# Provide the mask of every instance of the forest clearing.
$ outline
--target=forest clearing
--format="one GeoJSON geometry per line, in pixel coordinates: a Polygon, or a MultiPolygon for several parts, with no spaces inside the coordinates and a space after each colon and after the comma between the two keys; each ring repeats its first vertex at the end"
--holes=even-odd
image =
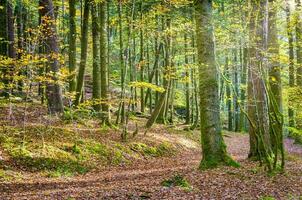
{"type": "Polygon", "coordinates": [[[76,0],[0,0],[0,199],[180,199],[248,199],[271,200],[279,199],[302,200],[302,0],[76,0]]]}

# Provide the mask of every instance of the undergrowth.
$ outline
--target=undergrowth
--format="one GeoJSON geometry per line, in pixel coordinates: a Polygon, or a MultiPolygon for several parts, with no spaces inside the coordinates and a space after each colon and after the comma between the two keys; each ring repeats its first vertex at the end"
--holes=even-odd
{"type": "Polygon", "coordinates": [[[295,143],[302,145],[302,130],[300,130],[295,128],[289,127],[289,131],[290,131],[289,137],[295,140],[295,143]]]}
{"type": "Polygon", "coordinates": [[[172,177],[161,182],[161,185],[165,187],[175,187],[177,186],[189,191],[192,190],[192,186],[190,184],[183,176],[179,174],[176,174],[172,176],[172,177]]]}
{"type": "MultiPolygon", "coordinates": [[[[92,169],[108,165],[115,165],[128,164],[134,159],[140,156],[147,157],[156,157],[174,155],[175,149],[172,144],[165,142],[154,145],[148,145],[144,143],[135,142],[129,143],[123,143],[112,141],[102,142],[93,138],[85,137],[81,137],[80,133],[77,133],[67,129],[55,127],[46,127],[41,125],[34,127],[26,127],[25,131],[20,128],[8,127],[1,131],[0,138],[0,146],[9,156],[13,167],[31,172],[40,172],[49,177],[73,176],[79,174],[83,174],[92,169]]],[[[0,179],[6,178],[4,170],[0,174],[0,179]]]]}

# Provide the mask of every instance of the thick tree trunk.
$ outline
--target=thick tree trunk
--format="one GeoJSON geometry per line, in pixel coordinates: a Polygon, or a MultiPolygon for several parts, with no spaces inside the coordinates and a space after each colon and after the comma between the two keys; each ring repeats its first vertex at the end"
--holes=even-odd
{"type": "Polygon", "coordinates": [[[282,163],[281,165],[283,169],[284,165],[284,158],[283,135],[283,116],[282,112],[283,108],[282,103],[282,89],[281,72],[281,68],[279,56],[279,51],[277,23],[277,10],[275,5],[276,1],[274,0],[269,0],[268,21],[269,24],[268,29],[268,51],[269,57],[268,61],[269,73],[269,89],[270,107],[269,111],[270,117],[270,125],[272,141],[272,145],[274,149],[274,167],[276,167],[279,151],[281,152],[281,159],[282,163]]]}
{"type": "Polygon", "coordinates": [[[266,8],[266,0],[250,0],[252,8],[252,14],[250,18],[250,51],[249,49],[250,56],[250,60],[248,90],[248,113],[250,120],[250,127],[249,131],[250,137],[250,150],[249,157],[257,158],[260,162],[265,161],[270,171],[272,168],[270,158],[272,152],[271,146],[271,142],[269,124],[268,99],[266,91],[266,87],[264,70],[264,56],[263,52],[266,50],[265,27],[267,23],[265,15],[266,10],[263,8],[266,8]]]}
{"type": "Polygon", "coordinates": [[[201,137],[203,158],[200,164],[200,169],[203,169],[215,167],[221,164],[231,164],[238,165],[227,155],[225,143],[222,136],[220,120],[218,82],[218,71],[216,67],[214,49],[214,41],[212,21],[212,0],[195,0],[195,7],[196,34],[198,54],[200,90],[200,115],[201,137]]]}
{"type": "Polygon", "coordinates": [[[58,82],[57,73],[59,72],[60,66],[59,62],[57,58],[59,53],[58,41],[57,40],[56,26],[54,20],[55,20],[53,4],[51,0],[40,0],[39,5],[40,9],[39,10],[41,17],[42,22],[44,29],[42,30],[45,38],[46,38],[45,45],[46,50],[45,54],[49,55],[49,61],[50,65],[47,71],[54,73],[50,75],[54,83],[48,83],[46,88],[49,112],[53,114],[63,113],[63,109],[62,92],[61,87],[58,82]]]}

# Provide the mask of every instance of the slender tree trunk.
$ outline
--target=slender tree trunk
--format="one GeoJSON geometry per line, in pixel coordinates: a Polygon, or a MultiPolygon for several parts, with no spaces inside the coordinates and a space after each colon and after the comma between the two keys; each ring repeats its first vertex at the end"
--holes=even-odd
{"type": "MultiPolygon", "coordinates": [[[[140,32],[140,81],[143,82],[144,82],[144,70],[145,66],[144,49],[144,34],[142,26],[141,25],[140,32]]],[[[144,93],[144,89],[145,88],[141,87],[141,112],[144,113],[145,111],[145,106],[144,93]]],[[[143,22],[143,1],[141,1],[140,6],[140,18],[142,24],[143,22]]]]}
{"type": "Polygon", "coordinates": [[[82,24],[81,43],[81,57],[79,70],[77,78],[76,94],[75,101],[75,106],[79,105],[83,91],[84,79],[86,65],[87,57],[88,36],[88,32],[89,12],[89,6],[90,0],[85,0],[84,3],[83,21],[82,24]]]}
{"type": "Polygon", "coordinates": [[[119,123],[119,119],[123,125],[124,124],[126,119],[125,106],[125,94],[124,96],[125,90],[125,82],[126,72],[126,68],[124,60],[124,54],[123,35],[122,16],[122,0],[119,0],[118,5],[118,15],[119,33],[119,53],[120,59],[121,77],[121,101],[119,105],[118,113],[116,121],[116,123],[119,123]]]}
{"type": "MultiPolygon", "coordinates": [[[[293,29],[291,20],[291,16],[289,3],[288,1],[290,0],[287,0],[286,3],[286,12],[287,26],[287,30],[289,50],[289,70],[288,68],[289,76],[289,87],[292,88],[295,86],[295,76],[294,57],[294,38],[292,30],[293,29]]],[[[289,97],[289,99],[288,104],[289,102],[288,109],[289,127],[295,127],[295,114],[293,106],[291,101],[291,97],[289,97]]]]}
{"type": "MultiPolygon", "coordinates": [[[[243,86],[241,89],[240,95],[241,102],[241,106],[244,110],[246,107],[246,96],[247,90],[244,86],[248,85],[247,84],[247,78],[248,60],[248,51],[246,47],[244,47],[242,51],[242,59],[241,76],[241,85],[243,86]]],[[[246,131],[246,117],[244,111],[241,110],[240,115],[240,130],[242,131],[246,131]]]]}
{"type": "MultiPolygon", "coordinates": [[[[301,0],[295,0],[296,4],[296,21],[295,25],[297,26],[295,27],[296,33],[296,61],[297,59],[296,68],[296,82],[298,87],[301,88],[302,88],[302,9],[301,0]]],[[[298,129],[302,129],[302,119],[298,117],[296,117],[296,128],[298,129]]],[[[299,107],[296,108],[298,114],[302,112],[302,109],[299,107]]]]}
{"type": "MultiPolygon", "coordinates": [[[[233,131],[233,118],[232,103],[231,92],[231,88],[230,83],[227,83],[226,86],[226,101],[228,116],[228,131],[233,131]]],[[[226,56],[225,61],[225,68],[226,76],[230,81],[230,75],[229,60],[228,56],[226,56]]]]}
{"type": "Polygon", "coordinates": [[[51,114],[58,114],[63,112],[62,90],[60,85],[58,82],[57,73],[59,72],[60,66],[59,62],[57,58],[59,53],[58,41],[57,40],[56,26],[54,20],[55,20],[53,4],[51,0],[39,0],[39,7],[42,9],[39,9],[42,19],[42,23],[44,28],[42,32],[44,35],[46,41],[45,42],[46,52],[49,57],[49,70],[46,72],[52,71],[51,79],[55,82],[51,83],[47,83],[47,91],[48,109],[51,114]]]}
{"type": "Polygon", "coordinates": [[[69,0],[69,71],[71,75],[71,77],[69,83],[69,92],[74,92],[76,89],[76,81],[75,77],[76,69],[76,34],[77,36],[76,27],[76,18],[75,20],[76,14],[76,7],[75,9],[76,4],[76,0],[69,0]]]}
{"type": "Polygon", "coordinates": [[[203,158],[200,164],[200,169],[203,169],[215,167],[221,164],[237,164],[227,155],[226,148],[222,135],[221,129],[219,109],[218,72],[216,66],[214,50],[214,41],[212,21],[212,0],[195,0],[195,10],[196,32],[198,54],[200,90],[200,118],[202,149],[203,158]]]}
{"type": "Polygon", "coordinates": [[[91,4],[92,27],[92,32],[93,52],[93,71],[92,75],[93,79],[93,85],[92,98],[95,102],[94,105],[94,109],[98,112],[102,111],[101,110],[101,102],[100,104],[101,96],[101,82],[100,57],[100,53],[99,46],[100,38],[99,31],[100,33],[99,23],[98,8],[98,4],[94,1],[92,1],[91,4]]]}
{"type": "Polygon", "coordinates": [[[297,65],[297,75],[296,77],[298,86],[302,87],[302,43],[302,10],[301,1],[299,0],[295,0],[296,4],[296,11],[297,15],[296,20],[296,47],[297,65]]]}
{"type": "Polygon", "coordinates": [[[185,123],[188,124],[190,124],[191,120],[190,121],[191,116],[190,111],[190,83],[189,66],[189,61],[187,53],[188,49],[187,33],[186,35],[186,32],[184,36],[185,48],[185,65],[186,63],[185,72],[185,83],[186,105],[186,119],[185,123]]]}
{"type": "Polygon", "coordinates": [[[14,18],[13,7],[13,5],[9,0],[7,3],[7,21],[8,39],[8,56],[11,58],[16,58],[15,38],[14,18]]]}
{"type": "Polygon", "coordinates": [[[238,132],[240,128],[239,127],[239,119],[240,121],[239,115],[240,113],[238,101],[239,101],[239,85],[238,64],[238,60],[237,49],[234,49],[233,52],[234,59],[233,62],[233,68],[234,78],[233,83],[234,89],[233,102],[234,120],[234,131],[237,132],[238,132]]]}
{"type": "Polygon", "coordinates": [[[100,16],[100,63],[101,85],[101,98],[104,103],[102,103],[102,123],[105,124],[109,125],[110,124],[109,105],[108,84],[108,63],[106,59],[107,59],[106,41],[106,4],[107,6],[106,2],[103,2],[99,4],[100,16]]]}
{"type": "Polygon", "coordinates": [[[0,25],[2,28],[0,30],[0,55],[5,56],[7,56],[7,49],[8,51],[7,44],[7,39],[8,41],[7,34],[8,36],[7,31],[7,0],[0,0],[0,7],[1,5],[2,9],[0,9],[0,25]]]}

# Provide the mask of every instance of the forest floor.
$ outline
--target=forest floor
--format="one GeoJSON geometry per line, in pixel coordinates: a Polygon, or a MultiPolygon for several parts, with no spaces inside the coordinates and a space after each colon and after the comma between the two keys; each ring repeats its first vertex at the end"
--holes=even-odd
{"type": "MultiPolygon", "coordinates": [[[[85,173],[72,176],[49,177],[35,171],[31,171],[21,167],[16,163],[12,162],[10,157],[5,150],[4,145],[0,146],[0,155],[4,161],[0,161],[0,170],[2,162],[13,170],[19,170],[22,177],[2,180],[0,175],[0,199],[99,199],[221,199],[302,199],[302,147],[297,145],[290,139],[284,140],[287,151],[286,158],[286,171],[281,174],[267,174],[258,163],[247,160],[248,146],[248,134],[224,132],[229,154],[241,164],[241,168],[226,167],[222,166],[218,168],[199,172],[198,167],[201,157],[200,146],[198,141],[199,131],[189,134],[181,129],[184,127],[173,127],[167,128],[157,125],[144,138],[143,133],[139,133],[135,141],[142,141],[151,145],[150,140],[155,143],[168,142],[176,144],[177,153],[157,156],[158,154],[140,156],[128,163],[121,163],[104,167],[97,167],[85,173]],[[172,182],[169,187],[162,184],[172,182]],[[176,186],[177,181],[181,182],[180,186],[176,186]]],[[[101,140],[106,139],[111,142],[116,142],[120,134],[116,131],[109,131],[110,135],[101,135],[101,140]]],[[[81,128],[81,134],[87,135],[91,138],[96,138],[93,127],[85,129],[81,128]]],[[[27,119],[27,123],[32,124],[38,121],[35,116],[31,116],[33,120],[27,119]]],[[[16,126],[19,124],[10,124],[16,126]]]]}

